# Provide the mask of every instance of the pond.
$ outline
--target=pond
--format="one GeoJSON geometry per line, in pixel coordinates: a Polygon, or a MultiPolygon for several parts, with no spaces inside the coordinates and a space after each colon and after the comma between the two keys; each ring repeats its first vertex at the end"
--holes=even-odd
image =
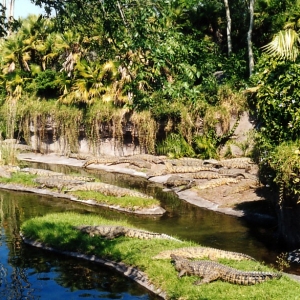
{"type": "MultiPolygon", "coordinates": [[[[29,246],[22,243],[19,233],[20,224],[29,218],[55,212],[72,211],[85,214],[97,214],[106,218],[126,220],[133,225],[150,231],[164,233],[186,240],[194,241],[203,245],[233,251],[242,252],[268,264],[275,264],[277,257],[281,251],[276,242],[273,225],[269,227],[248,224],[243,219],[214,212],[196,207],[181,200],[172,192],[163,190],[162,186],[133,176],[99,171],[87,171],[70,167],[40,164],[32,164],[33,167],[44,168],[67,173],[78,172],[85,174],[91,173],[105,182],[125,187],[134,188],[158,198],[161,202],[161,206],[168,211],[162,216],[141,216],[126,214],[107,209],[79,204],[60,199],[23,193],[0,191],[0,222],[1,226],[0,245],[0,299],[123,299],[160,299],[135,283],[114,271],[89,262],[56,254],[29,246]]],[[[297,266],[292,266],[289,271],[295,274],[300,274],[300,271],[297,266]]]]}

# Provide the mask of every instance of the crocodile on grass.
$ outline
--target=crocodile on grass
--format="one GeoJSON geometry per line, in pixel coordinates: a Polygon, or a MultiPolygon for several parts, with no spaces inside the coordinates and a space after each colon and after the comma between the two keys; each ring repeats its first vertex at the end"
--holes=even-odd
{"type": "Polygon", "coordinates": [[[116,238],[120,236],[124,236],[133,238],[144,239],[166,239],[173,240],[181,242],[181,241],[166,234],[163,234],[146,231],[122,226],[106,225],[91,226],[89,225],[82,225],[80,226],[75,226],[74,228],[81,231],[81,232],[89,234],[91,236],[99,236],[103,237],[107,239],[112,239],[116,238]]]}
{"type": "Polygon", "coordinates": [[[35,179],[34,181],[42,188],[57,188],[59,192],[61,192],[63,188],[71,188],[71,187],[80,185],[85,183],[86,182],[75,178],[73,179],[66,179],[62,178],[65,176],[55,176],[53,177],[40,177],[35,179]]]}
{"type": "Polygon", "coordinates": [[[243,271],[229,267],[225,265],[216,262],[208,261],[193,261],[186,259],[182,257],[171,254],[171,260],[174,265],[176,270],[179,272],[178,277],[182,277],[184,275],[191,275],[200,277],[201,279],[194,282],[194,285],[198,285],[202,284],[209,283],[216,280],[220,280],[231,283],[241,285],[252,285],[260,283],[272,279],[279,279],[282,275],[279,273],[266,272],[250,271],[243,271]]]}
{"type": "Polygon", "coordinates": [[[55,172],[53,171],[40,169],[32,168],[24,168],[19,171],[35,175],[42,176],[60,176],[64,176],[65,174],[59,172],[55,172]]]}
{"type": "Polygon", "coordinates": [[[187,258],[200,258],[198,259],[209,258],[210,260],[225,259],[230,259],[239,261],[242,260],[251,260],[255,261],[256,260],[252,257],[243,253],[227,251],[219,249],[207,247],[195,246],[193,247],[186,247],[169,250],[166,250],[162,252],[161,252],[152,258],[157,259],[165,259],[170,258],[171,254],[182,257],[187,258]]]}
{"type": "Polygon", "coordinates": [[[153,197],[137,191],[125,188],[120,187],[113,185],[100,182],[91,182],[76,186],[75,186],[64,192],[68,193],[66,192],[85,191],[97,191],[105,195],[110,196],[121,197],[128,196],[142,198],[149,199],[153,199],[153,197]]]}

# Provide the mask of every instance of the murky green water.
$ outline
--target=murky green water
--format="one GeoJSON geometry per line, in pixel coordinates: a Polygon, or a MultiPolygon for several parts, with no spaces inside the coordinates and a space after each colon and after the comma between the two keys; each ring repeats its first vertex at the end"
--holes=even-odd
{"type": "MultiPolygon", "coordinates": [[[[0,191],[0,222],[1,226],[0,245],[0,299],[143,299],[158,299],[130,280],[107,268],[88,262],[52,253],[23,244],[19,235],[20,224],[29,218],[55,212],[72,211],[87,214],[97,214],[108,218],[128,220],[131,224],[151,231],[165,233],[182,239],[194,241],[203,245],[232,251],[243,252],[269,264],[274,264],[283,247],[279,247],[273,234],[275,228],[248,224],[242,219],[213,212],[196,207],[178,199],[172,192],[164,192],[161,185],[155,184],[132,176],[95,171],[90,172],[105,182],[125,187],[134,188],[154,196],[160,200],[162,205],[168,212],[164,215],[159,217],[147,216],[138,216],[116,212],[112,210],[88,206],[54,198],[29,194],[0,191]]],[[[68,173],[77,171],[87,175],[87,171],[61,166],[50,166],[42,164],[33,164],[34,167],[41,167],[68,173]]],[[[296,265],[289,270],[296,274],[300,274],[296,265]]]]}

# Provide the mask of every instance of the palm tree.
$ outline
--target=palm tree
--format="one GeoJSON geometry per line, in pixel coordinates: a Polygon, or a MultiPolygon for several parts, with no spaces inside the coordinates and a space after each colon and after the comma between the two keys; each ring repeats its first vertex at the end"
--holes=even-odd
{"type": "Polygon", "coordinates": [[[113,61],[109,61],[101,65],[99,62],[88,62],[85,60],[80,60],[75,57],[76,63],[74,67],[74,80],[70,90],[65,90],[64,94],[60,97],[60,101],[64,103],[70,103],[79,102],[87,104],[91,104],[95,102],[95,100],[100,99],[103,101],[108,102],[114,100],[114,84],[118,75],[116,66],[113,61]]]}
{"type": "Polygon", "coordinates": [[[296,60],[299,54],[300,36],[300,12],[296,10],[296,12],[289,15],[289,18],[283,29],[276,34],[271,42],[262,48],[270,55],[280,59],[284,59],[294,61],[296,60]]]}

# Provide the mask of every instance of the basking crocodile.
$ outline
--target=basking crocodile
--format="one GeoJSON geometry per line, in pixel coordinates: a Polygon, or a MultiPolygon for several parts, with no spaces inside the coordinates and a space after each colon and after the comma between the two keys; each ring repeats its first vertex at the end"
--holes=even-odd
{"type": "Polygon", "coordinates": [[[70,158],[74,158],[78,160],[88,160],[94,158],[89,154],[83,154],[75,153],[71,153],[67,156],[70,158]]]}
{"type": "Polygon", "coordinates": [[[85,191],[97,191],[105,195],[113,196],[118,197],[122,197],[127,196],[143,198],[148,199],[153,199],[153,197],[137,191],[125,188],[120,187],[113,185],[100,182],[90,182],[77,186],[75,186],[64,192],[85,191]]]}
{"type": "Polygon", "coordinates": [[[279,273],[264,272],[250,271],[243,271],[229,267],[225,265],[218,263],[210,261],[193,261],[186,259],[182,257],[171,254],[171,259],[173,264],[175,265],[175,269],[179,272],[178,277],[182,277],[184,274],[196,276],[203,278],[194,282],[195,285],[201,285],[199,284],[209,283],[216,280],[220,280],[235,284],[244,285],[252,285],[266,281],[272,279],[279,279],[282,275],[279,273]]]}
{"type": "Polygon", "coordinates": [[[137,159],[133,157],[131,158],[120,158],[116,160],[115,161],[110,163],[109,165],[113,165],[125,163],[129,163],[130,164],[138,167],[141,168],[151,169],[151,164],[149,162],[139,159],[137,159]]]}
{"type": "Polygon", "coordinates": [[[195,186],[195,188],[200,190],[205,189],[212,188],[224,185],[227,185],[231,183],[237,183],[241,181],[238,179],[226,177],[225,178],[213,179],[200,185],[195,186]]]}
{"type": "Polygon", "coordinates": [[[152,177],[160,176],[168,174],[167,170],[163,169],[153,169],[146,173],[147,178],[150,179],[152,177]]]}
{"type": "Polygon", "coordinates": [[[24,168],[19,171],[24,172],[31,174],[41,176],[49,176],[47,177],[54,176],[64,176],[65,174],[59,172],[55,172],[53,171],[40,169],[30,168],[24,168]]]}
{"type": "Polygon", "coordinates": [[[85,183],[86,182],[79,179],[75,179],[77,178],[70,179],[71,176],[66,176],[68,178],[63,178],[64,176],[54,176],[52,177],[40,177],[35,179],[34,181],[42,188],[57,188],[59,192],[64,188],[70,188],[74,186],[80,185],[85,183]]]}
{"type": "Polygon", "coordinates": [[[166,167],[166,171],[170,173],[194,173],[202,171],[210,171],[217,172],[217,169],[212,167],[205,166],[199,165],[201,166],[174,166],[170,163],[169,162],[165,162],[166,167]]]}
{"type": "Polygon", "coordinates": [[[190,176],[194,179],[209,179],[207,180],[214,179],[218,179],[228,177],[234,177],[234,178],[239,176],[240,174],[241,173],[231,174],[221,174],[217,172],[207,171],[200,171],[202,172],[192,173],[190,176]]]}
{"type": "Polygon", "coordinates": [[[84,168],[92,164],[110,164],[115,162],[118,158],[112,156],[110,157],[94,157],[87,159],[85,163],[81,166],[84,168]]]}
{"type": "Polygon", "coordinates": [[[211,260],[223,259],[242,260],[255,260],[254,258],[248,255],[242,253],[236,252],[227,251],[219,249],[207,247],[196,246],[194,247],[187,247],[174,249],[170,250],[166,250],[160,253],[153,257],[155,259],[165,259],[170,258],[171,254],[182,257],[187,258],[200,258],[198,259],[208,258],[211,260]]]}
{"type": "Polygon", "coordinates": [[[150,163],[159,164],[163,164],[165,159],[165,157],[152,155],[150,154],[137,154],[133,156],[130,157],[133,159],[143,160],[150,163]]]}
{"type": "Polygon", "coordinates": [[[204,161],[200,159],[194,158],[181,158],[179,159],[169,159],[165,162],[172,164],[170,165],[178,167],[181,166],[194,166],[192,167],[198,166],[202,166],[204,165],[204,161]]]}
{"type": "Polygon", "coordinates": [[[257,181],[249,180],[245,179],[247,180],[244,180],[240,183],[239,183],[234,187],[233,188],[228,190],[223,193],[223,197],[226,197],[232,194],[242,193],[243,192],[248,190],[257,188],[258,186],[258,185],[257,181]]]}
{"type": "Polygon", "coordinates": [[[173,175],[169,177],[165,183],[166,186],[169,187],[176,187],[190,184],[193,179],[192,179],[185,177],[177,175],[173,175]]]}
{"type": "Polygon", "coordinates": [[[222,167],[232,168],[241,169],[251,169],[251,167],[254,163],[250,158],[244,157],[239,158],[227,159],[219,161],[217,164],[222,167]]]}
{"type": "Polygon", "coordinates": [[[80,226],[75,226],[74,228],[81,231],[81,232],[89,234],[91,236],[99,236],[104,237],[108,239],[112,239],[116,238],[120,236],[124,236],[129,237],[141,239],[166,239],[173,240],[181,242],[181,241],[166,234],[163,234],[146,231],[122,226],[106,225],[91,226],[89,225],[82,225],[80,226]]]}

